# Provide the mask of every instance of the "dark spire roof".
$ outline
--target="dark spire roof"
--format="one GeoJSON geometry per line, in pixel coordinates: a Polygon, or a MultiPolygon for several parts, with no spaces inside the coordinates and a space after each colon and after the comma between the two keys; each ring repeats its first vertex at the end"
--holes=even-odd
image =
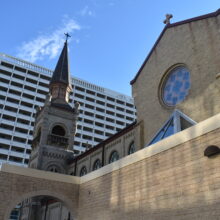
{"type": "Polygon", "coordinates": [[[67,39],[64,44],[64,46],[58,61],[55,69],[53,73],[53,75],[51,79],[50,84],[55,83],[64,83],[71,86],[71,83],[69,71],[68,53],[68,50],[67,39]]]}

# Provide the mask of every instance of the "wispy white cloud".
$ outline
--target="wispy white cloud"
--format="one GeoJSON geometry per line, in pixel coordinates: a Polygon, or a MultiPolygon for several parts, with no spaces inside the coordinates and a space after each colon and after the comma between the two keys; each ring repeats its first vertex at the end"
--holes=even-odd
{"type": "Polygon", "coordinates": [[[49,59],[51,59],[55,58],[58,54],[63,45],[64,39],[64,33],[68,32],[69,34],[73,34],[74,31],[79,30],[81,29],[80,25],[74,20],[65,16],[61,25],[55,29],[55,30],[48,34],[49,33],[41,34],[32,40],[27,42],[23,42],[21,46],[19,47],[18,48],[18,52],[17,56],[25,60],[27,60],[31,62],[35,62],[35,61],[44,59],[45,57],[49,57],[49,59]]]}
{"type": "Polygon", "coordinates": [[[79,14],[82,16],[94,16],[94,12],[92,12],[92,9],[91,11],[88,5],[87,5],[81,10],[80,10],[79,14]]]}

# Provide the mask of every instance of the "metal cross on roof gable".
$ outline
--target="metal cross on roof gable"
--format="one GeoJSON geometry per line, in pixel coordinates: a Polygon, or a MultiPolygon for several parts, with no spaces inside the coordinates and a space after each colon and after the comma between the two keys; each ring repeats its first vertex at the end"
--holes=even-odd
{"type": "Polygon", "coordinates": [[[165,17],[166,15],[166,19],[162,22],[165,24],[170,24],[170,19],[174,16],[171,14],[166,14],[165,17]]]}

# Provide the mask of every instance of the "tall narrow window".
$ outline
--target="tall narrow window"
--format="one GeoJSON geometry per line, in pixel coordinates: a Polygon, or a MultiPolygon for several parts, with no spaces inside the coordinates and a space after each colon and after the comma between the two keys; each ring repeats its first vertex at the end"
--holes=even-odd
{"type": "Polygon", "coordinates": [[[134,142],[133,140],[129,147],[128,151],[128,155],[129,155],[135,152],[135,149],[134,142]]]}
{"type": "Polygon", "coordinates": [[[80,171],[80,177],[86,175],[87,174],[87,170],[85,166],[83,166],[80,171]]]}
{"type": "Polygon", "coordinates": [[[109,160],[109,164],[110,163],[117,161],[119,159],[119,155],[117,151],[113,151],[110,156],[109,160]]]}
{"type": "Polygon", "coordinates": [[[102,160],[98,159],[94,162],[93,169],[93,171],[98,169],[102,167],[101,161],[102,160]]]}

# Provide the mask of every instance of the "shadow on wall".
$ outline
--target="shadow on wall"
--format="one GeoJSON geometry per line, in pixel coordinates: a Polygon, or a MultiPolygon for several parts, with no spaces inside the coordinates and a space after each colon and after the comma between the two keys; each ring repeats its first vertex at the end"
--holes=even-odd
{"type": "Polygon", "coordinates": [[[204,151],[207,146],[211,144],[220,145],[219,130],[218,129],[155,155],[142,160],[108,174],[82,184],[80,188],[79,211],[79,217],[84,220],[91,219],[115,219],[113,220],[122,219],[130,220],[139,219],[147,219],[156,220],[161,219],[165,220],[200,219],[216,219],[220,214],[220,172],[218,156],[212,159],[204,157],[204,151]]]}
{"type": "Polygon", "coordinates": [[[64,202],[54,197],[46,195],[38,195],[40,196],[27,197],[27,198],[22,200],[9,211],[10,214],[5,214],[7,215],[5,219],[10,220],[41,220],[74,220],[73,216],[71,213],[70,209],[68,209],[64,202]]]}

